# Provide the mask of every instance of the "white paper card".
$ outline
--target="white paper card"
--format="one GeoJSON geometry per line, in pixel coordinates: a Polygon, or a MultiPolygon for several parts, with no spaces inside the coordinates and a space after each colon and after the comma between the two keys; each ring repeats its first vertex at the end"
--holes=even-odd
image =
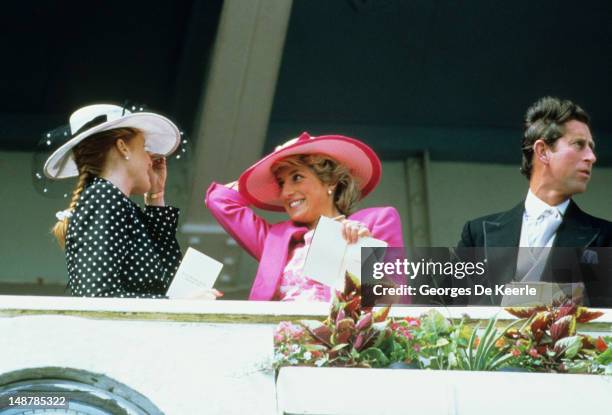
{"type": "Polygon", "coordinates": [[[212,288],[223,266],[222,263],[204,254],[193,248],[189,247],[167,292],[167,296],[172,299],[175,298],[185,298],[190,296],[199,291],[212,288]]]}
{"type": "Polygon", "coordinates": [[[344,289],[345,275],[347,270],[361,279],[361,247],[388,247],[386,242],[370,237],[361,237],[356,244],[348,244],[342,235],[342,224],[332,219],[322,216],[317,224],[305,262],[303,270],[304,275],[312,279],[341,291],[344,289]]]}
{"type": "MultiPolygon", "coordinates": [[[[385,242],[371,237],[361,237],[356,244],[347,244],[344,262],[341,272],[342,279],[342,283],[344,283],[344,277],[345,271],[347,271],[361,279],[361,264],[366,260],[364,257],[363,262],[361,257],[363,253],[362,248],[385,248],[389,245],[385,242]]],[[[374,250],[365,250],[370,253],[366,256],[374,255],[374,250]]],[[[376,261],[382,261],[384,258],[380,258],[376,261]]]]}

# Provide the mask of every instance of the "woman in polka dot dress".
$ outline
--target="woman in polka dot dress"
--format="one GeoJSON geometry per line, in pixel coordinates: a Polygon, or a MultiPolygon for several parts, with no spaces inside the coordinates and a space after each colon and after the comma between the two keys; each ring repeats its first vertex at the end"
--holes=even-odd
{"type": "Polygon", "coordinates": [[[165,205],[164,194],[167,170],[165,156],[171,154],[180,143],[180,132],[173,122],[160,115],[147,112],[131,113],[124,108],[113,105],[92,105],[77,110],[70,118],[71,138],[52,154],[45,164],[45,174],[52,178],[79,177],[68,209],[57,214],[59,220],[52,231],[60,243],[65,248],[70,288],[73,296],[103,297],[163,298],[180,262],[181,254],[175,235],[179,209],[165,205]],[[144,211],[128,197],[143,194],[146,206],[144,211]]]}

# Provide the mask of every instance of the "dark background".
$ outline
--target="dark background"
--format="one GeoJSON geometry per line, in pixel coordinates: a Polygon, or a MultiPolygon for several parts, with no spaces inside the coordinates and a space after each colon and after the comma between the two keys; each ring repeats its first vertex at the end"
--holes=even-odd
{"type": "MultiPolygon", "coordinates": [[[[518,164],[522,117],[527,107],[541,95],[568,97],[583,106],[592,116],[600,165],[612,165],[612,147],[606,142],[612,127],[608,114],[612,85],[612,3],[607,1],[540,1],[328,0],[294,0],[272,114],[266,150],[305,129],[315,133],[340,124],[374,146],[384,159],[399,159],[426,148],[435,160],[479,161],[518,164]]],[[[0,67],[0,150],[33,150],[41,132],[66,122],[68,113],[91,102],[133,100],[170,115],[190,134],[205,82],[209,60],[223,1],[110,1],[25,1],[4,3],[0,26],[3,63],[0,67]]]]}

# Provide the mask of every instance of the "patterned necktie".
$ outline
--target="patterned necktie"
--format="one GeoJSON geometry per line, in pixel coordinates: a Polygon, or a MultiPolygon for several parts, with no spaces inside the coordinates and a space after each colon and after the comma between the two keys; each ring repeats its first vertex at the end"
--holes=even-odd
{"type": "Polygon", "coordinates": [[[562,216],[556,208],[547,208],[537,217],[535,225],[531,227],[528,243],[531,248],[545,247],[549,245],[550,240],[556,232],[562,221],[562,216]]]}

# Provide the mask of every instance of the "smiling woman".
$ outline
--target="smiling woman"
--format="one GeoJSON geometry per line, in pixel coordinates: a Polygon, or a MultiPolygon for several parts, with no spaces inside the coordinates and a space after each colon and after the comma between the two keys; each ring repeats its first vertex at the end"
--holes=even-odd
{"type": "Polygon", "coordinates": [[[281,191],[281,199],[285,210],[293,222],[306,224],[310,229],[315,226],[320,216],[335,217],[342,215],[349,215],[361,195],[358,185],[346,166],[321,155],[298,155],[288,157],[274,164],[272,168],[272,172],[281,191]],[[330,197],[333,193],[334,197],[330,197]]]}
{"type": "Polygon", "coordinates": [[[341,221],[343,236],[351,244],[361,237],[370,236],[386,241],[389,246],[403,247],[401,224],[398,212],[392,207],[369,208],[353,212],[354,205],[373,190],[380,180],[381,164],[373,150],[361,141],[338,135],[330,135],[313,137],[304,132],[300,137],[287,142],[249,168],[240,176],[239,181],[223,185],[213,183],[208,190],[206,198],[207,206],[220,224],[246,251],[260,262],[249,300],[310,301],[329,301],[332,289],[303,275],[302,271],[307,252],[319,218],[325,216],[341,221]],[[289,220],[272,225],[253,212],[251,205],[268,210],[287,212],[289,220]]]}

